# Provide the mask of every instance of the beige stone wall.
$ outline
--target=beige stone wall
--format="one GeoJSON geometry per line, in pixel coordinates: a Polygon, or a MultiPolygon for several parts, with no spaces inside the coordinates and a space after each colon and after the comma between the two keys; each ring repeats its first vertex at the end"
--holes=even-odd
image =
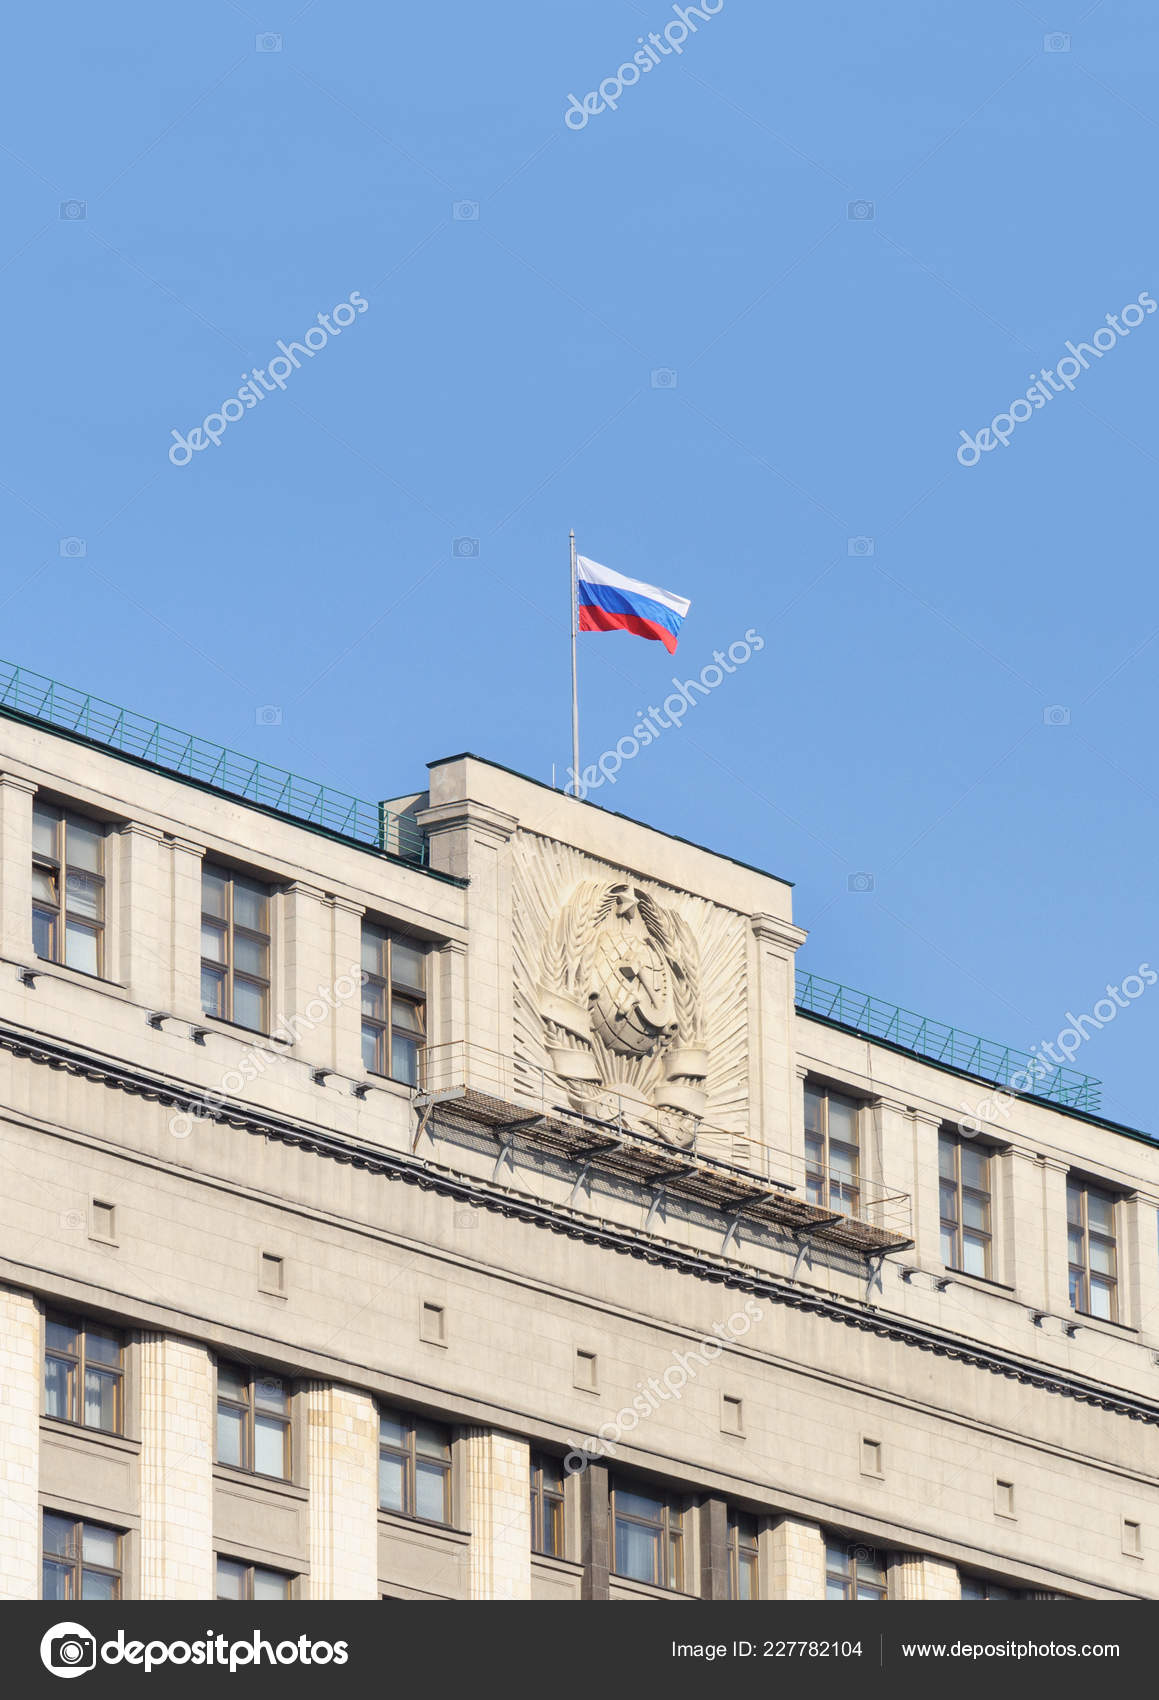
{"type": "Polygon", "coordinates": [[[770,1589],[772,1598],[784,1600],[817,1600],[825,1597],[826,1554],[824,1533],[818,1524],[783,1516],[774,1523],[768,1538],[770,1589]]]}
{"type": "Polygon", "coordinates": [[[960,1599],[960,1582],[958,1569],[955,1565],[917,1554],[907,1554],[896,1557],[888,1568],[888,1598],[900,1600],[935,1600],[948,1601],[960,1599]]]}
{"type": "Polygon", "coordinates": [[[213,1373],[210,1355],[204,1346],[191,1340],[144,1331],[137,1337],[136,1350],[141,1443],[140,1468],[140,1598],[151,1600],[208,1599],[214,1598],[212,1461],[214,1441],[213,1373]]]}
{"type": "Polygon", "coordinates": [[[36,1302],[29,1292],[0,1287],[0,1509],[0,1600],[27,1600],[39,1597],[39,1520],[38,1497],[39,1455],[39,1416],[41,1396],[41,1324],[36,1302]]]}
{"type": "Polygon", "coordinates": [[[310,1583],[311,1599],[375,1599],[378,1595],[377,1508],[378,1419],[374,1401],[355,1388],[310,1382],[301,1396],[306,1442],[310,1583]]]}
{"type": "Polygon", "coordinates": [[[529,1493],[529,1448],[527,1442],[515,1435],[489,1430],[470,1430],[463,1444],[465,1459],[464,1475],[471,1540],[469,1567],[470,1598],[478,1599],[530,1599],[532,1595],[530,1498],[529,1493]]]}

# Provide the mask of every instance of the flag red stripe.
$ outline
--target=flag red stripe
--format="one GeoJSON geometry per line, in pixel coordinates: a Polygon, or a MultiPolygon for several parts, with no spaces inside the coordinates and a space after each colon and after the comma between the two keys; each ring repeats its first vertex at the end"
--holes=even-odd
{"type": "Polygon", "coordinates": [[[622,630],[644,638],[661,642],[669,653],[675,653],[678,637],[656,623],[637,616],[623,613],[612,613],[594,606],[581,605],[578,610],[578,629],[582,631],[597,631],[602,632],[622,630]]]}

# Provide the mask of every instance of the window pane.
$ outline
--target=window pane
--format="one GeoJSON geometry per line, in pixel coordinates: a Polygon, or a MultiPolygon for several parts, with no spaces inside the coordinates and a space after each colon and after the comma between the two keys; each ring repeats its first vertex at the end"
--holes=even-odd
{"type": "Polygon", "coordinates": [[[263,933],[268,932],[268,894],[265,887],[238,878],[234,883],[234,925],[263,933]]]}
{"type": "Polygon", "coordinates": [[[75,817],[69,817],[67,832],[67,860],[70,868],[77,868],[99,874],[102,870],[103,831],[75,817]]]}
{"type": "Polygon", "coordinates": [[[1085,1264],[1085,1258],[1083,1236],[1081,1230],[1072,1228],[1068,1232],[1068,1261],[1072,1264],[1081,1266],[1085,1264]]]}
{"type": "Polygon", "coordinates": [[[939,1172],[941,1177],[952,1181],[956,1179],[955,1158],[955,1141],[943,1134],[939,1139],[939,1172]]]}
{"type": "Polygon", "coordinates": [[[857,1181],[858,1153],[855,1147],[834,1143],[831,1139],[830,1146],[830,1179],[840,1181],[857,1181]]]}
{"type": "Polygon", "coordinates": [[[408,1424],[397,1412],[381,1412],[380,1417],[380,1443],[404,1449],[408,1443],[408,1424]]]}
{"type": "Polygon", "coordinates": [[[66,938],[65,961],[67,965],[79,971],[95,975],[99,972],[99,955],[98,934],[94,929],[69,921],[66,925],[66,938]]]}
{"type": "Polygon", "coordinates": [[[424,1031],[421,1017],[421,1007],[413,1004],[402,998],[397,997],[393,1000],[392,1017],[392,1024],[395,1028],[421,1036],[424,1031]]]}
{"type": "Polygon", "coordinates": [[[240,972],[263,978],[268,978],[269,956],[269,949],[266,943],[240,933],[235,933],[235,955],[234,966],[240,972]]]}
{"type": "Polygon", "coordinates": [[[362,1058],[364,1067],[371,1072],[381,1072],[381,1064],[378,1052],[378,1029],[364,1025],[362,1029],[362,1058]]]}
{"type": "Polygon", "coordinates": [[[201,970],[201,1001],[203,1013],[224,1019],[225,1009],[225,976],[223,972],[203,966],[201,970]]]}
{"type": "Polygon", "coordinates": [[[72,1365],[60,1359],[47,1357],[45,1363],[45,1411],[47,1416],[65,1421],[71,1420],[70,1401],[70,1377],[72,1365]]]}
{"type": "Polygon", "coordinates": [[[563,1492],[563,1476],[561,1464],[551,1459],[543,1458],[538,1461],[542,1476],[542,1484],[545,1490],[563,1492]]]}
{"type": "Polygon", "coordinates": [[[831,1095],[828,1105],[828,1129],[830,1140],[839,1140],[851,1145],[857,1145],[857,1104],[831,1095]]]}
{"type": "Polygon", "coordinates": [[[989,1192],[988,1171],[989,1167],[986,1153],[974,1146],[963,1146],[961,1156],[962,1178],[964,1184],[979,1191],[989,1192]]]}
{"type": "Polygon", "coordinates": [[[264,1410],[286,1414],[289,1409],[289,1395],[285,1382],[277,1377],[262,1376],[254,1381],[255,1405],[264,1410]]]}
{"type": "Polygon", "coordinates": [[[844,1600],[849,1597],[848,1584],[842,1580],[827,1576],[826,1587],[826,1600],[844,1600]]]}
{"type": "Polygon", "coordinates": [[[659,1524],[662,1520],[663,1502],[645,1495],[621,1489],[616,1489],[616,1513],[618,1517],[622,1514],[645,1519],[659,1524]]]}
{"type": "Polygon", "coordinates": [[[756,1581],[757,1567],[755,1559],[741,1554],[738,1559],[737,1586],[737,1597],[742,1600],[752,1600],[756,1598],[756,1581]]]}
{"type": "Polygon", "coordinates": [[[202,906],[204,913],[225,919],[228,913],[227,904],[228,881],[226,876],[211,868],[205,868],[203,874],[203,885],[202,906]]]}
{"type": "Polygon", "coordinates": [[[1087,1194],[1087,1213],[1089,1230],[1113,1237],[1114,1229],[1114,1205],[1111,1199],[1092,1191],[1087,1194]]]}
{"type": "Polygon", "coordinates": [[[1099,1319],[1114,1320],[1113,1287],[1096,1277],[1092,1277],[1090,1283],[1090,1313],[1099,1319]]]}
{"type": "Polygon", "coordinates": [[[362,986],[361,1001],[362,1014],[375,1021],[385,1023],[387,1016],[387,993],[385,987],[375,982],[367,982],[362,986]]]}
{"type": "Polygon", "coordinates": [[[617,1515],[615,1532],[616,1568],[618,1573],[647,1582],[659,1582],[660,1531],[625,1522],[617,1515]]]}
{"type": "Polygon", "coordinates": [[[118,1425],[117,1416],[119,1376],[114,1373],[86,1367],[85,1380],[83,1421],[86,1426],[108,1432],[116,1432],[118,1425]]]}
{"type": "Polygon", "coordinates": [[[234,984],[233,1007],[233,1019],[236,1023],[256,1031],[264,1030],[265,1023],[265,998],[264,989],[250,982],[236,979],[234,984]]]}
{"type": "Polygon", "coordinates": [[[254,1468],[257,1473],[282,1478],[286,1475],[286,1426],[283,1421],[260,1415],[255,1418],[255,1451],[254,1468]]]}
{"type": "Polygon", "coordinates": [[[42,910],[33,910],[33,935],[34,953],[40,958],[51,960],[55,959],[55,917],[42,910]]]}
{"type": "Polygon", "coordinates": [[[1115,1249],[1113,1243],[1091,1236],[1089,1244],[1089,1266],[1092,1271],[1111,1276],[1115,1275],[1115,1249]]]}
{"type": "Polygon", "coordinates": [[[446,1432],[442,1427],[419,1420],[414,1425],[416,1451],[420,1454],[439,1459],[450,1459],[450,1448],[446,1432]]]}
{"type": "Polygon", "coordinates": [[[964,1226],[988,1231],[989,1223],[989,1206],[984,1200],[971,1193],[963,1193],[962,1205],[964,1226]]]}
{"type": "Polygon", "coordinates": [[[74,1539],[77,1526],[74,1519],[46,1512],[43,1521],[43,1550],[47,1554],[69,1557],[78,1556],[74,1539]]]}
{"type": "Polygon", "coordinates": [[[394,1034],[391,1043],[391,1074],[394,1079],[411,1085],[418,1084],[418,1065],[422,1046],[410,1039],[394,1034]]]}
{"type": "Polygon", "coordinates": [[[382,1507],[399,1512],[405,1511],[405,1461],[400,1457],[388,1455],[380,1456],[379,1469],[379,1502],[382,1507]]]}
{"type": "Polygon", "coordinates": [[[96,1572],[85,1570],[82,1575],[81,1598],[87,1600],[116,1600],[119,1596],[119,1579],[96,1572]]]}
{"type": "Polygon", "coordinates": [[[1067,1191],[1067,1215],[1070,1222],[1082,1224],[1082,1196],[1081,1189],[1072,1184],[1068,1184],[1067,1191]]]}
{"type": "Polygon", "coordinates": [[[119,1367],[121,1363],[121,1343],[118,1336],[95,1329],[90,1328],[86,1331],[85,1348],[86,1359],[93,1362],[119,1367]]]}
{"type": "Polygon", "coordinates": [[[958,1212],[957,1203],[958,1195],[956,1185],[942,1180],[940,1184],[940,1215],[945,1220],[953,1222],[958,1221],[958,1212]]]}
{"type": "Polygon", "coordinates": [[[941,1232],[941,1256],[943,1264],[949,1268],[954,1267],[956,1262],[955,1237],[953,1231],[943,1228],[941,1232]]]}
{"type": "Polygon", "coordinates": [[[216,1597],[220,1599],[241,1600],[246,1598],[246,1568],[242,1563],[218,1557],[216,1567],[216,1597]]]}
{"type": "Polygon", "coordinates": [[[1070,1301],[1072,1308],[1080,1311],[1083,1307],[1083,1277],[1081,1273],[1072,1269],[1069,1274],[1069,1285],[1070,1301]]]}
{"type": "Polygon", "coordinates": [[[79,1348],[78,1330],[72,1325],[49,1319],[46,1323],[46,1345],[48,1349],[76,1354],[79,1348]]]}
{"type": "Polygon", "coordinates": [[[118,1563],[118,1548],[119,1544],[117,1532],[102,1526],[86,1523],[83,1527],[83,1560],[87,1563],[115,1569],[118,1563]]]}
{"type": "Polygon", "coordinates": [[[45,1559],[42,1568],[42,1598],[47,1601],[61,1601],[72,1598],[71,1590],[72,1572],[71,1568],[45,1559]]]}
{"type": "Polygon", "coordinates": [[[55,858],[57,854],[58,817],[40,807],[34,807],[33,816],[33,846],[37,852],[55,858]]]}
{"type": "Polygon", "coordinates": [[[416,1513],[419,1517],[438,1522],[446,1521],[445,1497],[446,1467],[419,1461],[416,1468],[416,1513]]]}
{"type": "Polygon", "coordinates": [[[255,1567],[253,1573],[253,1600],[284,1600],[289,1598],[289,1578],[281,1573],[261,1567],[255,1567]]]}
{"type": "Polygon", "coordinates": [[[822,1111],[822,1096],[815,1088],[806,1086],[805,1091],[805,1124],[806,1130],[819,1133],[823,1130],[822,1111]]]}
{"type": "Polygon", "coordinates": [[[396,939],[391,942],[391,977],[394,984],[422,991],[424,986],[424,976],[425,956],[421,949],[396,939]]]}
{"type": "Polygon", "coordinates": [[[988,1242],[968,1233],[963,1236],[963,1259],[964,1271],[983,1278],[987,1277],[987,1252],[988,1242]]]}
{"type": "Polygon", "coordinates": [[[848,1574],[850,1569],[850,1560],[849,1555],[845,1549],[839,1546],[831,1544],[826,1548],[826,1565],[829,1572],[844,1576],[848,1574]]]}
{"type": "Polygon", "coordinates": [[[367,972],[384,978],[386,973],[386,935],[379,929],[366,925],[362,932],[362,967],[367,972]]]}
{"type": "Polygon", "coordinates": [[[59,900],[57,873],[50,869],[34,866],[32,873],[32,894],[34,899],[55,906],[59,900]]]}
{"type": "Polygon", "coordinates": [[[217,1461],[240,1468],[244,1467],[244,1439],[245,1413],[219,1404],[217,1416],[217,1461]]]}
{"type": "Polygon", "coordinates": [[[819,1136],[809,1135],[806,1139],[806,1151],[807,1159],[810,1163],[820,1167],[824,1165],[824,1142],[819,1136]]]}
{"type": "Polygon", "coordinates": [[[225,964],[227,960],[226,929],[203,921],[201,932],[201,951],[202,957],[212,962],[225,964]]]}

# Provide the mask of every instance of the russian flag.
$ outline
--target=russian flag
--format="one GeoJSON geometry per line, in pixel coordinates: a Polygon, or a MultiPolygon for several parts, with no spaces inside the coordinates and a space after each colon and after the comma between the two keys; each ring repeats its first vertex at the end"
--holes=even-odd
{"type": "Polygon", "coordinates": [[[585,557],[577,556],[577,591],[578,629],[582,631],[625,631],[662,643],[670,654],[675,652],[681,624],[690,606],[689,600],[662,589],[631,579],[585,557]]]}

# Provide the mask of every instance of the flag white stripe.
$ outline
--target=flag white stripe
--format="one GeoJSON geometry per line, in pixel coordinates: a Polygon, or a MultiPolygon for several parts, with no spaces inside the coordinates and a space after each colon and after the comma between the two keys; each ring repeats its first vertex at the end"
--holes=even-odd
{"type": "Polygon", "coordinates": [[[582,556],[577,556],[578,575],[581,580],[591,583],[604,584],[629,593],[634,593],[659,603],[670,609],[683,619],[688,613],[691,601],[673,593],[620,574],[609,568],[582,556]]]}

